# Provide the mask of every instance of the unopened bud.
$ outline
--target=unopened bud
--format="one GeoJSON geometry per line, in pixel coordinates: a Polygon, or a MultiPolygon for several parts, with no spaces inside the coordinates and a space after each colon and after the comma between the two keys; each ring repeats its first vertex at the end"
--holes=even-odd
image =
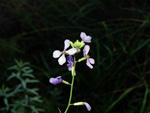
{"type": "Polygon", "coordinates": [[[87,59],[88,58],[84,57],[78,60],[78,62],[79,62],[83,61],[87,59]]]}
{"type": "Polygon", "coordinates": [[[70,83],[64,80],[62,80],[62,84],[63,83],[67,85],[72,85],[70,83]]]}
{"type": "Polygon", "coordinates": [[[84,102],[77,102],[72,105],[76,106],[85,105],[82,103],[84,102]]]}

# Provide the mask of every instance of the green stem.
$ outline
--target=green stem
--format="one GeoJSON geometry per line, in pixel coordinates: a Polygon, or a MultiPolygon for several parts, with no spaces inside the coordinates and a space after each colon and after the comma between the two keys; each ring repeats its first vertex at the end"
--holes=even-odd
{"type": "Polygon", "coordinates": [[[75,72],[76,60],[74,56],[74,69],[72,77],[72,81],[71,85],[70,94],[69,101],[66,109],[64,113],[68,113],[67,112],[71,104],[72,95],[74,82],[75,72]]]}

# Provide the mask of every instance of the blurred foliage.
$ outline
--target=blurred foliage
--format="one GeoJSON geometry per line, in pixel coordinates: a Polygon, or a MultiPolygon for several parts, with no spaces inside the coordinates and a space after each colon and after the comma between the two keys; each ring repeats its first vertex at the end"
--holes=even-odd
{"type": "Polygon", "coordinates": [[[38,92],[39,88],[33,88],[33,86],[34,84],[39,82],[40,81],[36,80],[34,75],[32,74],[33,70],[29,67],[29,63],[27,62],[17,61],[16,59],[16,65],[13,66],[8,69],[13,71],[9,77],[8,76],[7,80],[9,83],[12,78],[13,80],[13,82],[11,82],[11,86],[10,88],[8,87],[5,88],[4,84],[0,90],[0,96],[4,98],[4,102],[5,106],[0,109],[1,111],[5,111],[15,113],[28,113],[26,112],[38,113],[43,110],[34,106],[37,104],[42,102],[41,98],[38,92]],[[32,84],[32,88],[31,85],[28,84],[32,84]]]}
{"type": "MultiPolygon", "coordinates": [[[[7,68],[14,64],[14,59],[22,59],[31,62],[31,66],[35,71],[33,72],[37,79],[40,81],[36,87],[39,88],[39,94],[43,100],[43,104],[42,109],[44,109],[46,113],[58,113],[57,106],[64,112],[67,102],[68,102],[69,88],[63,85],[52,86],[48,81],[49,77],[61,75],[69,82],[71,78],[65,66],[60,67],[57,62],[57,59],[52,59],[52,53],[54,50],[63,48],[63,42],[66,38],[75,41],[76,39],[80,39],[79,35],[82,30],[84,32],[92,37],[90,56],[97,60],[93,70],[88,69],[84,62],[77,66],[77,75],[75,79],[75,85],[73,99],[74,102],[81,100],[86,101],[93,107],[91,113],[146,113],[150,112],[150,102],[148,101],[150,98],[150,92],[149,88],[150,78],[149,79],[150,71],[150,32],[149,28],[150,24],[150,6],[149,8],[150,1],[146,0],[139,1],[131,0],[85,0],[81,1],[77,0],[27,0],[22,1],[18,0],[1,0],[0,7],[0,70],[1,74],[0,85],[5,84],[6,93],[10,91],[7,87],[8,82],[4,80],[8,79],[7,68]]],[[[71,107],[70,111],[76,113],[87,113],[86,108],[80,107],[71,107]]],[[[0,98],[1,102],[4,100],[0,98]]]]}

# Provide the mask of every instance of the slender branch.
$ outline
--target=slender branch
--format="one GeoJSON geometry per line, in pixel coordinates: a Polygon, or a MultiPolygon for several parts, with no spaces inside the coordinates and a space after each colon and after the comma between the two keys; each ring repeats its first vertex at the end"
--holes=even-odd
{"type": "Polygon", "coordinates": [[[74,59],[74,68],[72,77],[72,81],[71,85],[70,94],[69,101],[66,109],[64,113],[68,113],[67,112],[71,104],[72,95],[74,82],[75,73],[76,61],[75,56],[74,59]]]}

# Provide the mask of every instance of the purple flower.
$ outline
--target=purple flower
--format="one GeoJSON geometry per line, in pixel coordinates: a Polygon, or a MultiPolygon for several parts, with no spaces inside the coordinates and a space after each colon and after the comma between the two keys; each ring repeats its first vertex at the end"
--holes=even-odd
{"type": "Polygon", "coordinates": [[[90,43],[92,38],[93,37],[87,36],[83,31],[82,33],[81,31],[80,36],[83,42],[85,42],[90,43]]]}
{"type": "Polygon", "coordinates": [[[86,59],[87,57],[86,64],[87,66],[92,69],[94,67],[90,64],[95,64],[95,61],[92,57],[91,59],[89,55],[88,55],[90,48],[90,46],[89,45],[85,45],[83,51],[83,55],[86,59]]]}
{"type": "Polygon", "coordinates": [[[74,62],[72,56],[70,54],[67,58],[68,63],[67,66],[69,71],[71,71],[72,67],[74,66],[74,62]]]}
{"type": "Polygon", "coordinates": [[[62,82],[62,80],[61,76],[59,76],[55,78],[51,78],[50,77],[49,82],[54,85],[58,84],[62,82]]]}
{"type": "Polygon", "coordinates": [[[66,50],[70,45],[70,40],[66,39],[64,42],[64,50],[62,52],[58,50],[55,50],[53,53],[53,57],[56,58],[60,57],[58,60],[59,65],[63,65],[66,61],[65,53],[70,55],[74,55],[77,51],[77,49],[76,48],[72,48],[68,50],[66,50]]]}
{"type": "Polygon", "coordinates": [[[72,105],[76,106],[85,105],[88,111],[91,111],[91,106],[86,102],[77,102],[72,105]]]}
{"type": "Polygon", "coordinates": [[[88,111],[91,111],[91,107],[87,102],[83,102],[83,103],[86,107],[88,111]]]}

